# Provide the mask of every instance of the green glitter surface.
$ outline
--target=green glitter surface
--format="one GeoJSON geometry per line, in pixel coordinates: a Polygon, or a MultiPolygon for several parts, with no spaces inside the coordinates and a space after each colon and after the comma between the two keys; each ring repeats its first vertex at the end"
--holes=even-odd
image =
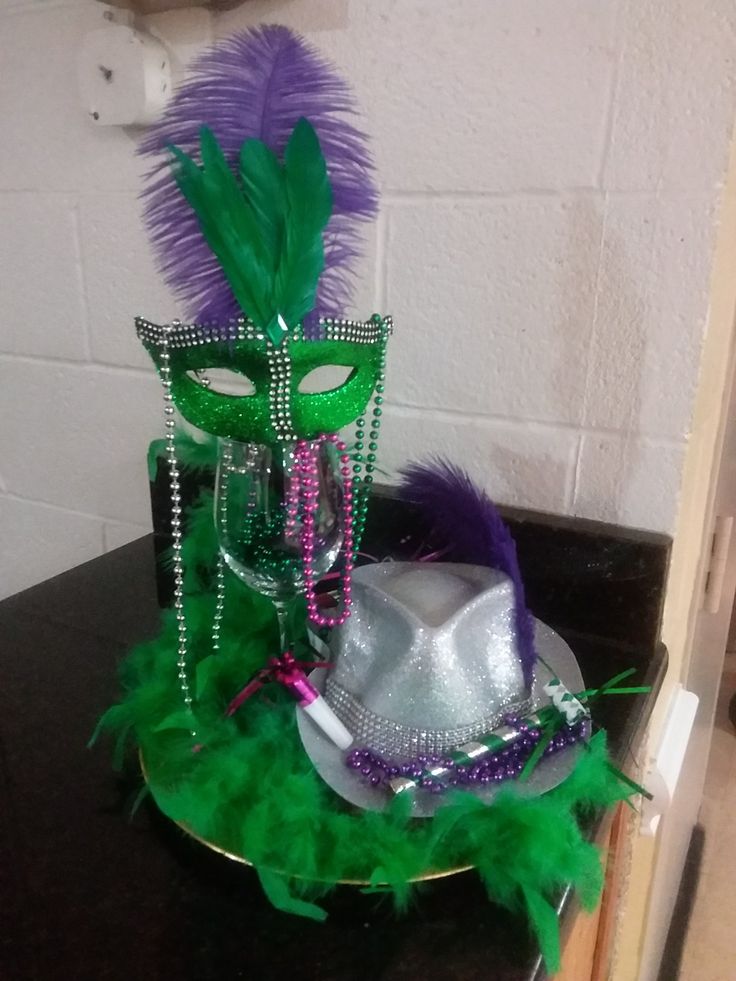
{"type": "MultiPolygon", "coordinates": [[[[242,442],[273,443],[276,438],[269,402],[270,367],[266,342],[246,340],[232,343],[215,342],[170,350],[171,392],[177,409],[188,422],[208,433],[242,442]],[[186,373],[211,368],[226,368],[247,376],[256,390],[252,395],[236,396],[208,390],[186,373]]],[[[295,436],[311,440],[322,433],[337,432],[363,414],[379,380],[385,348],[384,338],[372,344],[336,340],[308,341],[287,338],[284,343],[288,348],[291,365],[290,404],[295,436]],[[313,369],[328,365],[342,366],[353,369],[347,380],[335,389],[312,394],[299,392],[299,384],[313,369]]],[[[148,345],[148,352],[160,368],[160,348],[148,345]]]]}

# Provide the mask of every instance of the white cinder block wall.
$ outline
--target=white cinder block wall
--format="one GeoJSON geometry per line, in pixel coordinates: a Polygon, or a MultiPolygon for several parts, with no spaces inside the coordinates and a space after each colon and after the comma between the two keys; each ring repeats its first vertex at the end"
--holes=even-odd
{"type": "MultiPolygon", "coordinates": [[[[356,312],[391,311],[397,320],[382,457],[389,467],[434,449],[464,462],[500,501],[672,532],[705,325],[718,198],[734,116],[736,7],[731,0],[388,0],[254,0],[215,19],[218,35],[261,20],[282,21],[306,33],[350,74],[365,111],[383,186],[383,211],[368,251],[356,312]]],[[[0,5],[0,262],[2,293],[0,312],[0,595],[14,592],[147,531],[146,445],[161,429],[158,384],[134,337],[131,318],[137,311],[164,321],[178,312],[157,279],[137,214],[139,175],[132,132],[93,127],[78,106],[74,62],[81,37],[99,22],[101,8],[91,0],[61,3],[5,0],[0,5]]]]}

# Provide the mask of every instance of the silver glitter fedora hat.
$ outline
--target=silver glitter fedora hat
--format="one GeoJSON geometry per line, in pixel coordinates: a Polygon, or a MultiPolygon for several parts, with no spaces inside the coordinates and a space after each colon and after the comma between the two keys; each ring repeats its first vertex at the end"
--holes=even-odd
{"type": "Polygon", "coordinates": [[[495,727],[507,713],[522,714],[530,709],[530,690],[524,683],[516,644],[512,585],[508,577],[493,568],[472,565],[395,562],[362,567],[353,577],[354,612],[333,638],[334,668],[328,673],[324,696],[359,744],[396,758],[441,753],[495,727]]]}
{"type": "MultiPolygon", "coordinates": [[[[518,651],[513,584],[507,575],[490,567],[455,563],[390,562],[361,567],[353,575],[353,614],[331,639],[332,670],[315,672],[311,678],[323,690],[324,697],[354,737],[354,744],[398,761],[447,752],[497,728],[509,716],[520,717],[551,703],[543,687],[555,674],[570,691],[578,691],[585,687],[575,658],[566,643],[547,626],[536,620],[535,645],[540,655],[532,685],[525,684],[518,651]]],[[[342,753],[299,710],[298,723],[304,747],[321,776],[338,794],[361,807],[380,810],[388,802],[347,771],[342,753]]],[[[544,761],[525,784],[525,792],[537,794],[553,787],[569,774],[579,749],[573,746],[544,761]]],[[[417,817],[433,813],[440,801],[426,794],[417,794],[413,807],[417,817]]],[[[490,801],[498,787],[477,787],[473,792],[490,801]]]]}

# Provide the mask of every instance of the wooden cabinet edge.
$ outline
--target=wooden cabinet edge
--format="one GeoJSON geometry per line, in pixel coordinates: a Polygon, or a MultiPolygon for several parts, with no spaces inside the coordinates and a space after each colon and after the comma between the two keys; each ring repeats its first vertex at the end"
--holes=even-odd
{"type": "Polygon", "coordinates": [[[554,981],[608,981],[616,928],[616,918],[622,891],[626,840],[631,810],[622,802],[614,812],[613,819],[605,824],[598,839],[605,852],[605,880],[601,901],[593,913],[578,912],[563,948],[561,969],[554,977],[554,981]]]}

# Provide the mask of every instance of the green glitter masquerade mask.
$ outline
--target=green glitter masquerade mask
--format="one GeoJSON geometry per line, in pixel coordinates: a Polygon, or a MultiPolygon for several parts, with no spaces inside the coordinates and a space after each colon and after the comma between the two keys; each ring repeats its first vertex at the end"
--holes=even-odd
{"type": "Polygon", "coordinates": [[[383,380],[386,341],[391,329],[390,319],[376,315],[366,323],[326,318],[306,336],[302,324],[314,308],[318,281],[324,266],[323,232],[332,212],[332,195],[319,140],[309,121],[300,118],[285,148],[283,164],[261,140],[245,140],[240,153],[239,179],[231,170],[213,134],[206,127],[201,130],[200,165],[174,147],[177,185],[197,216],[203,236],[214,253],[245,316],[226,325],[154,325],[140,318],[136,322],[138,336],[169,383],[172,402],[186,420],[208,433],[242,442],[272,443],[285,440],[308,439],[343,428],[364,413],[377,385],[383,380]],[[250,379],[254,394],[235,396],[214,391],[200,377],[207,369],[228,368],[250,379]],[[332,390],[309,394],[298,390],[304,378],[317,367],[335,365],[352,369],[346,381],[332,390]]]}
{"type": "Polygon", "coordinates": [[[182,417],[205,432],[242,442],[270,443],[301,438],[311,439],[322,433],[336,432],[363,414],[384,373],[386,342],[393,326],[391,320],[375,315],[368,322],[328,319],[320,322],[316,339],[306,339],[300,327],[289,332],[277,347],[250,321],[243,319],[223,327],[174,323],[165,327],[136,318],[137,334],[161,371],[165,364],[171,384],[171,396],[182,417]],[[315,367],[335,364],[352,369],[347,379],[335,389],[313,393],[299,392],[300,383],[315,367]],[[212,391],[206,381],[206,370],[225,367],[246,376],[253,384],[254,394],[238,396],[212,391]]]}

